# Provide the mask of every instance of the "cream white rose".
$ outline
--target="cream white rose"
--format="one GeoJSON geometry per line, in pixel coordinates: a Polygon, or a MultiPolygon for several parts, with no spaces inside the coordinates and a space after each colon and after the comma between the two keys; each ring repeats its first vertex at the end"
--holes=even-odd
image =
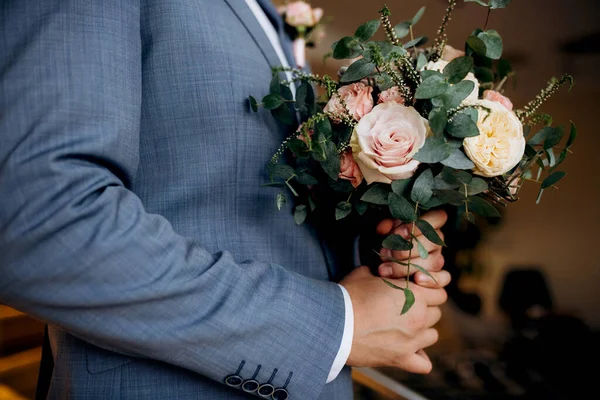
{"type": "MultiPolygon", "coordinates": [[[[475,85],[473,90],[465,100],[466,101],[474,101],[478,99],[479,91],[479,82],[473,73],[470,71],[464,79],[465,80],[473,81],[475,85]]],[[[444,68],[450,63],[447,61],[441,59],[435,62],[431,61],[426,64],[423,68],[423,70],[432,70],[440,72],[443,72],[444,68]]]]}
{"type": "Polygon", "coordinates": [[[481,135],[464,139],[464,147],[466,155],[472,160],[476,167],[473,172],[478,175],[489,177],[499,176],[509,171],[519,163],[523,156],[526,142],[523,133],[523,126],[514,113],[506,108],[500,103],[488,100],[479,100],[467,103],[488,108],[492,112],[488,113],[484,110],[480,110],[477,125],[481,135]]]}
{"type": "Polygon", "coordinates": [[[356,126],[351,139],[351,146],[354,158],[368,184],[375,182],[390,183],[394,180],[411,178],[420,163],[412,158],[415,154],[424,144],[428,131],[427,121],[412,107],[406,107],[395,102],[387,102],[374,107],[371,112],[365,115],[356,126]]]}

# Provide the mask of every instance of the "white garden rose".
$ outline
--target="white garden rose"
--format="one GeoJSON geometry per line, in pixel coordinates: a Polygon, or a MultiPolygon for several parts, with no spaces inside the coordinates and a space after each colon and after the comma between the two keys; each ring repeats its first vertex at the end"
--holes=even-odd
{"type": "MultiPolygon", "coordinates": [[[[473,73],[470,71],[464,79],[465,80],[473,81],[475,85],[473,91],[469,95],[464,101],[474,101],[478,99],[479,91],[479,82],[473,73]]],[[[441,59],[435,62],[431,61],[426,64],[422,69],[425,70],[432,70],[440,72],[443,72],[444,68],[449,64],[449,62],[441,59]]]]}
{"type": "Polygon", "coordinates": [[[493,177],[501,175],[509,171],[517,165],[522,159],[526,144],[523,132],[523,126],[514,113],[506,108],[500,103],[488,100],[479,100],[467,103],[490,109],[490,113],[480,109],[477,125],[481,135],[464,139],[464,147],[466,155],[472,160],[476,167],[472,173],[487,177],[493,177]]]}
{"type": "Polygon", "coordinates": [[[405,179],[412,177],[420,162],[412,158],[424,144],[428,133],[427,121],[412,107],[406,107],[395,102],[387,102],[375,106],[370,113],[366,114],[356,126],[351,139],[351,147],[354,158],[368,184],[375,182],[390,183],[394,180],[405,179]]]}

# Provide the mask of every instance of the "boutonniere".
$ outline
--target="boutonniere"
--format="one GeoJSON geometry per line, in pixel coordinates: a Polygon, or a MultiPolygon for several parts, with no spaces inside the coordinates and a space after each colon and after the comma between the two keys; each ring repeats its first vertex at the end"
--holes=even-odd
{"type": "Polygon", "coordinates": [[[304,68],[306,64],[306,46],[313,47],[317,39],[324,37],[324,31],[320,28],[323,15],[323,9],[319,8],[314,8],[308,3],[304,1],[290,1],[278,8],[278,10],[281,14],[286,26],[286,30],[293,40],[293,51],[297,68],[304,68]]]}

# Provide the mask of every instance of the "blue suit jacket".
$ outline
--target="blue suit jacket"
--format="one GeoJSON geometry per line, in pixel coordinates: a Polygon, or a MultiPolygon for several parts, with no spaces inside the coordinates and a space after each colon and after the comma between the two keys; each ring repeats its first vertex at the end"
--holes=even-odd
{"type": "Polygon", "coordinates": [[[49,322],[54,365],[48,397],[83,399],[239,399],[250,395],[222,384],[231,373],[285,387],[293,399],[351,399],[351,384],[348,368],[332,384],[324,385],[342,337],[345,309],[341,290],[328,280],[336,271],[312,228],[294,226],[290,202],[278,213],[274,199],[279,189],[261,187],[267,180],[264,167],[286,134],[267,112],[251,113],[247,103],[248,94],[259,98],[267,93],[271,67],[280,63],[264,32],[243,0],[3,0],[0,9],[0,301],[49,322]]]}

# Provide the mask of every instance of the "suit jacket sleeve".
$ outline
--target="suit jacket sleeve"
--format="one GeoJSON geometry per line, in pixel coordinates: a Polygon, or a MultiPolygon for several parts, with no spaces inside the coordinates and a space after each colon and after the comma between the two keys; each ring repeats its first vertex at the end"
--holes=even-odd
{"type": "Polygon", "coordinates": [[[344,299],[336,284],[309,279],[272,264],[253,261],[238,263],[225,251],[211,255],[196,241],[176,234],[165,218],[147,213],[139,199],[128,187],[136,172],[142,92],[141,71],[140,11],[138,2],[121,0],[28,2],[12,0],[0,2],[0,204],[0,301],[57,325],[98,346],[129,355],[156,359],[191,370],[221,382],[245,360],[250,369],[261,363],[264,372],[279,368],[278,379],[285,380],[289,371],[294,373],[287,390],[297,398],[316,398],[323,387],[340,344],[344,325],[344,299]]]}

